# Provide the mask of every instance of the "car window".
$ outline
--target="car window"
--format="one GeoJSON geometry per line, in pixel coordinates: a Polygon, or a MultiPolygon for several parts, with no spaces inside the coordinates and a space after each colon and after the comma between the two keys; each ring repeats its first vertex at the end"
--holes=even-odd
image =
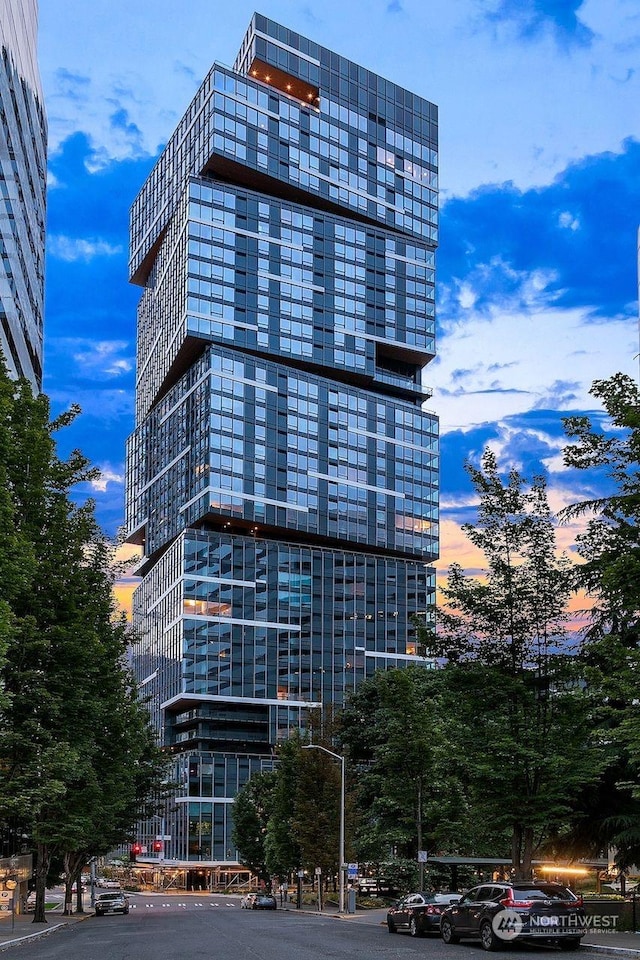
{"type": "Polygon", "coordinates": [[[461,898],[460,903],[466,904],[472,902],[476,902],[477,898],[476,894],[480,888],[476,887],[466,892],[461,898]]]}
{"type": "Polygon", "coordinates": [[[486,902],[492,900],[492,893],[496,888],[488,885],[484,885],[476,889],[476,895],[475,899],[479,902],[486,902]]]}
{"type": "Polygon", "coordinates": [[[492,886],[483,887],[484,893],[482,899],[491,902],[496,902],[505,897],[506,893],[506,888],[502,886],[490,885],[492,886]]]}
{"type": "Polygon", "coordinates": [[[574,894],[565,887],[554,885],[538,884],[527,887],[519,886],[513,890],[518,899],[527,900],[545,899],[548,900],[571,900],[575,899],[574,894]]]}

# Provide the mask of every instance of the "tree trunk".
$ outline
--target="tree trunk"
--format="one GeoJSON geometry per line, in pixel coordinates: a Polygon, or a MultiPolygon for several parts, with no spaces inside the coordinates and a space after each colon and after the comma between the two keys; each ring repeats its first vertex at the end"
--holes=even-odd
{"type": "MultiPolygon", "coordinates": [[[[417,787],[417,807],[416,814],[417,836],[417,848],[419,852],[423,850],[422,829],[422,779],[419,777],[417,787]]],[[[420,875],[419,889],[424,890],[424,864],[421,859],[419,867],[420,875]]]]}
{"type": "Polygon", "coordinates": [[[74,882],[76,883],[76,912],[83,913],[83,897],[81,881],[81,875],[82,867],[86,861],[86,852],[65,852],[64,861],[66,882],[65,885],[65,905],[64,914],[72,913],[73,895],[72,887],[74,882]]]}
{"type": "Polygon", "coordinates": [[[76,912],[80,914],[84,913],[83,888],[79,874],[76,879],[77,888],[76,895],[76,912]]]}
{"type": "Polygon", "coordinates": [[[38,843],[37,847],[35,872],[36,890],[36,901],[34,913],[33,923],[47,923],[45,912],[46,882],[50,859],[50,853],[46,844],[38,843]]]}
{"type": "Polygon", "coordinates": [[[521,858],[522,838],[522,830],[521,825],[517,823],[513,825],[512,838],[512,865],[514,873],[514,878],[518,880],[523,879],[522,872],[521,858]]]}
{"type": "Polygon", "coordinates": [[[532,863],[534,844],[534,832],[532,827],[526,827],[523,832],[523,848],[522,867],[523,879],[531,879],[532,875],[532,863]]]}
{"type": "Polygon", "coordinates": [[[64,906],[63,915],[69,915],[73,913],[73,894],[72,890],[73,882],[73,878],[66,873],[65,880],[64,906]]]}

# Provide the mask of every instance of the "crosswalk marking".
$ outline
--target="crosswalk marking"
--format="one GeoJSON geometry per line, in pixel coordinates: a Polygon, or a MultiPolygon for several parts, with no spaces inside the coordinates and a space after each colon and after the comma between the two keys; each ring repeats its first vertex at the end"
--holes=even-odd
{"type": "Polygon", "coordinates": [[[238,904],[233,902],[226,902],[222,905],[220,902],[212,901],[207,902],[201,901],[190,902],[174,901],[170,902],[139,902],[130,904],[130,909],[141,909],[145,908],[149,909],[162,908],[206,908],[217,908],[224,906],[234,909],[238,908],[238,904]]]}

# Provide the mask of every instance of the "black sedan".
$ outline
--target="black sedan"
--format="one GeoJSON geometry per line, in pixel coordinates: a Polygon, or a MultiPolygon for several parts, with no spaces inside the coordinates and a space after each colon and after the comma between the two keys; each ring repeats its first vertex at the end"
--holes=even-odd
{"type": "Polygon", "coordinates": [[[390,933],[395,933],[401,930],[405,930],[415,937],[420,936],[428,932],[435,932],[439,930],[442,911],[449,905],[460,899],[461,894],[449,893],[416,892],[405,896],[389,909],[387,916],[387,925],[390,933]]]}
{"type": "Polygon", "coordinates": [[[270,894],[257,894],[254,899],[251,908],[255,910],[273,910],[277,909],[277,900],[275,896],[270,894]]]}
{"type": "Polygon", "coordinates": [[[456,903],[445,909],[440,924],[440,934],[445,944],[452,944],[466,938],[479,940],[484,950],[496,950],[513,940],[556,945],[565,950],[577,949],[585,932],[584,924],[585,916],[582,900],[561,884],[548,882],[524,881],[520,882],[483,884],[470,890],[456,903]]]}

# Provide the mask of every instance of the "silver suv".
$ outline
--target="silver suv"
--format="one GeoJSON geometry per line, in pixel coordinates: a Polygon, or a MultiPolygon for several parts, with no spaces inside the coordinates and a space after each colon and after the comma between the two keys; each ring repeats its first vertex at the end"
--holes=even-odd
{"type": "Polygon", "coordinates": [[[107,913],[118,913],[129,914],[129,898],[121,891],[110,890],[96,894],[94,907],[96,916],[101,916],[107,913]]]}

